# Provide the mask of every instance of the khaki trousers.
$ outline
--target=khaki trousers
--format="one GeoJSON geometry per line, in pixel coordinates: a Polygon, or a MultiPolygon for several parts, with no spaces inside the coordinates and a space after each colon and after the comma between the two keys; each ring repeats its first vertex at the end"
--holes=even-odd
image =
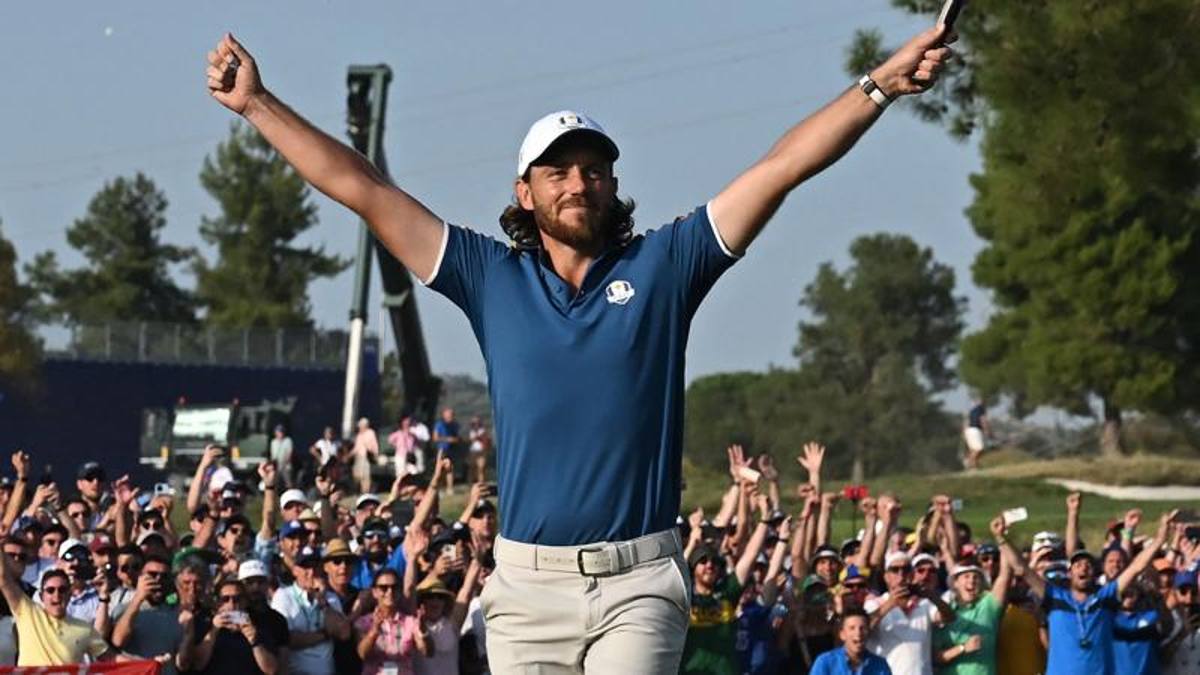
{"type": "Polygon", "coordinates": [[[623,572],[608,576],[587,576],[574,572],[529,568],[501,561],[504,539],[497,540],[497,566],[480,595],[485,619],[489,668],[494,675],[522,675],[572,673],[627,675],[677,673],[688,627],[690,577],[679,546],[673,555],[643,562],[623,572]]]}

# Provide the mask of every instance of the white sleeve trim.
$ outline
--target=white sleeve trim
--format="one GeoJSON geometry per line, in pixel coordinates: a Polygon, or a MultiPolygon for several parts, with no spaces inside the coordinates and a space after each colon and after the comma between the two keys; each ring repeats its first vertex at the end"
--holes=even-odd
{"type": "Polygon", "coordinates": [[[710,223],[714,237],[723,253],[727,256],[736,260],[742,258],[744,254],[740,255],[733,252],[724,241],[720,233],[716,223],[712,216],[711,209],[711,200],[705,204],[706,216],[710,223]]]}
{"type": "Polygon", "coordinates": [[[438,254],[433,269],[428,278],[419,282],[424,286],[428,286],[434,282],[440,270],[444,257],[448,242],[449,234],[449,226],[447,222],[443,220],[443,229],[441,241],[438,254]]]}

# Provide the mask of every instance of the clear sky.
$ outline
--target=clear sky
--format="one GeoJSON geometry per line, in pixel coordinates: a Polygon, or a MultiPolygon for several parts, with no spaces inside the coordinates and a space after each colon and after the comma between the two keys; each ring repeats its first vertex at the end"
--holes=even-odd
{"type": "MultiPolygon", "coordinates": [[[[876,27],[895,45],[934,21],[914,20],[883,0],[709,1],[572,3],[531,1],[445,2],[266,0],[218,3],[105,1],[84,3],[30,2],[0,4],[0,40],[9,56],[0,115],[0,218],[23,263],[42,250],[55,249],[68,267],[78,263],[63,234],[105,180],[143,170],[170,199],[166,240],[204,248],[197,231],[200,218],[217,210],[196,179],[203,159],[225,136],[234,117],[207,96],[204,56],[226,29],[235,33],[257,59],[267,87],[321,127],[343,139],[347,65],[385,63],[394,69],[385,139],[393,177],[446,219],[503,237],[495,218],[510,198],[517,148],[531,121],[561,107],[582,110],[599,120],[622,147],[617,169],[624,193],[638,200],[638,228],[654,227],[704,202],[759,156],[789,127],[852,84],[842,65],[855,28],[876,27]]],[[[990,310],[986,295],[972,286],[968,269],[980,245],[962,212],[972,199],[967,177],[980,164],[975,142],[959,143],[900,108],[893,108],[842,162],[794,192],[747,256],[720,281],[695,319],[688,355],[688,376],[792,365],[802,289],[826,259],[843,265],[852,239],[878,230],[907,233],[957,270],[959,290],[970,298],[969,325],[979,327],[990,310]]],[[[484,375],[482,359],[465,320],[449,302],[422,289],[417,296],[435,371],[484,375]]],[[[358,226],[353,214],[318,195],[320,224],[303,238],[346,256],[353,254],[358,226]]],[[[315,318],[324,327],[345,325],[351,297],[352,270],[310,289],[315,318]]],[[[371,329],[380,328],[378,282],[372,293],[371,329]]]]}

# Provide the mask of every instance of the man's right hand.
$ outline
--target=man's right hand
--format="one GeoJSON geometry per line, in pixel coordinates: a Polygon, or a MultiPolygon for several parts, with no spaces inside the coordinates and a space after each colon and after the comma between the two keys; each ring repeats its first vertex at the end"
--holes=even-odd
{"type": "Polygon", "coordinates": [[[210,94],[220,103],[239,115],[246,114],[248,106],[254,98],[265,92],[254,59],[233,37],[231,33],[226,33],[214,50],[208,53],[207,83],[210,94]]]}

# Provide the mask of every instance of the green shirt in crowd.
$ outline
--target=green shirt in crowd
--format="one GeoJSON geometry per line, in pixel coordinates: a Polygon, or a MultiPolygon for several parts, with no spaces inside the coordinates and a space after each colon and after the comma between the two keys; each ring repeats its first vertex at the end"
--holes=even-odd
{"type": "Polygon", "coordinates": [[[999,624],[1005,609],[990,592],[984,592],[973,604],[967,605],[954,600],[949,603],[956,613],[956,621],[935,631],[933,646],[939,652],[963,643],[976,634],[982,637],[982,645],[979,651],[968,654],[964,653],[951,663],[937,668],[938,674],[957,675],[996,675],[996,643],[999,624]]]}
{"type": "Polygon", "coordinates": [[[717,583],[711,595],[701,595],[693,593],[690,622],[681,663],[681,672],[714,675],[737,675],[740,669],[735,648],[737,625],[737,607],[743,589],[734,574],[730,574],[717,583]]]}

